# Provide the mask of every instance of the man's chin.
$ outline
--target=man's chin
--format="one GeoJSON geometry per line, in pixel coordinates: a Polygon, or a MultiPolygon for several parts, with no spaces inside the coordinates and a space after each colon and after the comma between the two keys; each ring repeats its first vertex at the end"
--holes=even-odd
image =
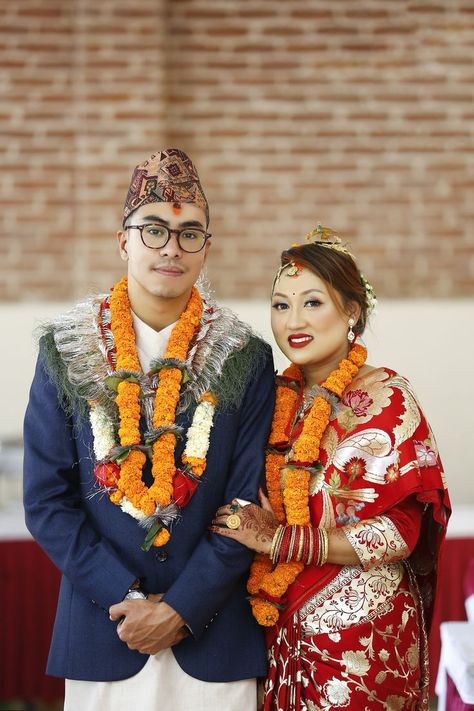
{"type": "Polygon", "coordinates": [[[172,285],[154,285],[149,291],[151,295],[158,298],[169,299],[173,299],[178,298],[189,292],[191,288],[191,285],[185,288],[181,285],[175,284],[176,285],[170,284],[172,285]]]}

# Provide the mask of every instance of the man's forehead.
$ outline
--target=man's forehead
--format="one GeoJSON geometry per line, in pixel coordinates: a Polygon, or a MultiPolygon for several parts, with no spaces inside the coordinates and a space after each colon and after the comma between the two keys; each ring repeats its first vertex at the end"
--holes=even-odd
{"type": "Polygon", "coordinates": [[[153,202],[141,206],[135,210],[131,218],[133,220],[138,219],[144,221],[160,221],[166,223],[173,222],[194,223],[205,224],[206,216],[204,210],[195,204],[189,203],[181,203],[179,211],[176,210],[176,203],[166,202],[153,202]]]}

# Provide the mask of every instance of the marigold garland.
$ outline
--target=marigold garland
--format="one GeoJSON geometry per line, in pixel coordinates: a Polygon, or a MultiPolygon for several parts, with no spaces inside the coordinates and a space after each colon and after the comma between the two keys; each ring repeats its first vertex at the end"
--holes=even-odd
{"type": "MultiPolygon", "coordinates": [[[[266,459],[266,480],[269,499],[278,522],[284,524],[311,525],[309,502],[310,469],[318,463],[321,440],[330,421],[331,405],[323,395],[315,397],[310,411],[305,417],[302,431],[288,453],[288,433],[298,396],[290,382],[303,383],[302,372],[292,363],[284,373],[277,388],[276,401],[266,459]],[[284,477],[283,488],[281,482],[282,473],[284,477]],[[281,449],[286,445],[286,450],[281,449]]],[[[252,565],[247,587],[250,594],[253,615],[262,626],[272,626],[278,621],[279,613],[277,601],[283,601],[285,593],[305,567],[302,562],[279,563],[272,572],[272,563],[269,556],[258,553],[252,565]]],[[[362,345],[354,342],[347,356],[321,385],[339,398],[366,361],[367,351],[362,345]]]]}
{"type": "MultiPolygon", "coordinates": [[[[142,471],[147,457],[141,450],[131,449],[120,465],[120,475],[116,490],[110,496],[111,502],[119,504],[125,496],[133,507],[147,516],[154,515],[158,506],[163,508],[171,503],[173,492],[173,479],[176,470],[175,459],[176,436],[171,432],[165,432],[152,445],[152,468],[153,484],[148,488],[142,480],[142,471]]],[[[124,276],[115,286],[110,297],[111,327],[116,348],[116,370],[141,371],[136,345],[128,293],[127,280],[124,276]]],[[[127,379],[119,382],[116,402],[119,414],[119,434],[120,444],[125,447],[132,447],[141,443],[140,424],[140,385],[127,379]]],[[[203,307],[201,298],[197,289],[193,288],[188,304],[171,334],[164,358],[185,362],[191,341],[201,319],[203,307]]],[[[180,368],[161,368],[155,395],[153,425],[155,429],[174,424],[183,374],[180,368]]],[[[158,546],[164,545],[170,538],[169,531],[163,527],[154,538],[153,545],[158,546]]],[[[199,475],[205,470],[205,459],[199,463],[199,475]]]]}

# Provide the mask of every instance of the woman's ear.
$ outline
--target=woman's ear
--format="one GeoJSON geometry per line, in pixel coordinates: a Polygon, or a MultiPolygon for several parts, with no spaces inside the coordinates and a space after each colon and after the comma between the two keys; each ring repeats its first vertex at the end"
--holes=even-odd
{"type": "Polygon", "coordinates": [[[355,324],[357,324],[359,320],[361,313],[361,309],[359,305],[354,301],[350,301],[347,305],[345,311],[348,318],[352,318],[355,324]]]}

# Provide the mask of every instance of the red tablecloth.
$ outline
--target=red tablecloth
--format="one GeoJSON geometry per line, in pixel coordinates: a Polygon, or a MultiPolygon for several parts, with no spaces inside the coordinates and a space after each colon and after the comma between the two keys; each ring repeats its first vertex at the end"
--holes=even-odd
{"type": "Polygon", "coordinates": [[[446,707],[450,711],[474,711],[474,704],[466,703],[462,700],[456,687],[449,675],[447,675],[446,707]]]}
{"type": "Polygon", "coordinates": [[[440,623],[444,621],[459,621],[466,620],[464,583],[465,575],[471,560],[474,556],[474,538],[447,538],[442,549],[439,571],[440,581],[438,592],[438,597],[434,614],[430,637],[430,692],[433,697],[439,661],[440,649],[440,623]]]}
{"type": "Polygon", "coordinates": [[[35,542],[30,540],[20,541],[0,541],[0,602],[1,620],[0,643],[0,701],[13,699],[42,700],[47,703],[63,698],[64,681],[44,675],[56,607],[60,577],[57,570],[35,542]]]}
{"type": "Polygon", "coordinates": [[[474,594],[474,557],[472,557],[466,570],[464,578],[464,594],[465,598],[467,598],[474,594]]]}

